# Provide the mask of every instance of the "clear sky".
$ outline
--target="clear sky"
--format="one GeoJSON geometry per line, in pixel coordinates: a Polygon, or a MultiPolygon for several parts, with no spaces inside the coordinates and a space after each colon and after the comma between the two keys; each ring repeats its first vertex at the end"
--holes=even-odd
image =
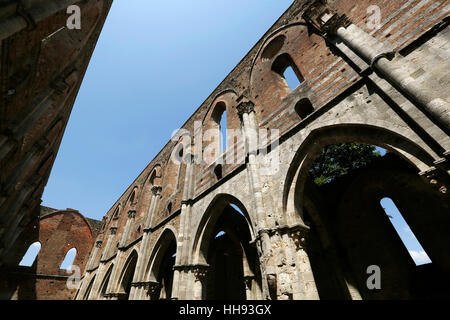
{"type": "Polygon", "coordinates": [[[58,209],[73,208],[88,217],[100,220],[127,188],[170,139],[174,130],[182,126],[185,122],[291,4],[293,0],[206,0],[184,1],[114,0],[112,7],[98,42],[73,109],[69,122],[43,197],[43,205],[58,209]]]}
{"type": "MultiPolygon", "coordinates": [[[[101,220],[114,203],[170,139],[173,132],[183,124],[290,5],[293,0],[209,0],[181,1],[115,0],[100,37],[77,98],[56,160],[43,196],[43,205],[59,209],[72,208],[78,210],[87,217],[101,220]]],[[[423,250],[411,237],[411,233],[406,223],[401,222],[395,227],[405,235],[404,242],[418,264],[428,262],[423,250]]],[[[399,221],[395,205],[385,201],[386,212],[399,221]]]]}

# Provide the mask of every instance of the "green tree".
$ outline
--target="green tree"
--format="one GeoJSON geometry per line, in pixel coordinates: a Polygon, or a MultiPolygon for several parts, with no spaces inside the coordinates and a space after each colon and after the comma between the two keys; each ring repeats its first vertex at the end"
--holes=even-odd
{"type": "Polygon", "coordinates": [[[362,143],[340,143],[326,146],[309,171],[316,185],[322,185],[330,182],[339,177],[347,174],[352,170],[366,166],[376,158],[381,156],[380,152],[376,151],[376,146],[362,143]]]}

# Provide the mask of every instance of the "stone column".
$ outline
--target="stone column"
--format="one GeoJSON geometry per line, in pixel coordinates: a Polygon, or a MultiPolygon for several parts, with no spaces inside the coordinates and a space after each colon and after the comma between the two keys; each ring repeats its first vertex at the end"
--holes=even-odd
{"type": "Polygon", "coordinates": [[[267,228],[267,216],[264,207],[258,170],[257,156],[258,150],[258,128],[253,103],[244,97],[241,97],[242,101],[237,107],[238,113],[241,119],[243,134],[245,141],[246,152],[248,157],[247,169],[249,174],[249,180],[250,194],[254,195],[254,201],[257,215],[253,217],[255,226],[255,230],[258,236],[258,240],[257,245],[260,256],[262,277],[262,286],[263,294],[266,299],[270,299],[269,289],[266,279],[270,278],[269,274],[275,273],[275,270],[266,263],[271,254],[271,241],[269,235],[262,231],[267,228]]]}
{"type": "MultiPolygon", "coordinates": [[[[142,243],[139,251],[134,280],[141,282],[145,282],[145,271],[148,261],[150,254],[149,250],[151,235],[152,234],[151,229],[155,212],[157,209],[160,196],[162,189],[160,186],[153,186],[151,189],[153,195],[146,219],[145,221],[143,238],[142,239],[142,243]]],[[[130,299],[137,300],[141,299],[145,299],[145,287],[138,287],[130,292],[130,299]]]]}
{"type": "Polygon", "coordinates": [[[387,81],[422,108],[433,118],[448,130],[450,127],[450,103],[446,101],[444,96],[447,92],[439,92],[439,86],[433,76],[428,76],[426,81],[417,80],[416,74],[426,74],[426,71],[422,70],[420,66],[411,61],[406,57],[396,55],[392,47],[378,40],[367,33],[354,24],[344,15],[340,15],[336,13],[328,6],[321,1],[316,1],[303,13],[303,18],[317,29],[326,37],[337,37],[341,40],[357,55],[374,69],[384,76],[387,81]]]}
{"type": "Polygon", "coordinates": [[[111,248],[111,246],[114,240],[115,236],[117,232],[117,227],[111,227],[110,230],[110,234],[107,241],[106,246],[102,254],[101,260],[103,261],[104,260],[108,258],[108,255],[111,248]]]}
{"type": "Polygon", "coordinates": [[[98,241],[97,240],[93,251],[87,264],[86,269],[88,271],[92,270],[95,266],[95,262],[97,261],[98,254],[102,245],[103,241],[101,240],[98,241]]]}
{"type": "Polygon", "coordinates": [[[204,293],[206,288],[206,284],[209,266],[197,265],[198,266],[193,266],[193,274],[195,278],[194,282],[193,293],[193,300],[201,300],[203,299],[205,295],[204,293]]]}
{"type": "Polygon", "coordinates": [[[126,246],[128,241],[131,229],[131,228],[134,224],[134,222],[136,215],[136,211],[134,210],[129,210],[128,213],[128,217],[120,243],[120,247],[122,248],[126,246]]]}
{"type": "Polygon", "coordinates": [[[190,229],[192,209],[193,202],[192,201],[194,190],[194,170],[193,157],[189,152],[184,159],[186,160],[186,171],[183,192],[182,206],[181,211],[179,231],[177,242],[177,254],[174,269],[174,273],[172,293],[172,299],[184,299],[186,295],[188,277],[187,275],[186,268],[178,267],[189,263],[191,253],[189,252],[190,244],[190,229]]]}
{"type": "Polygon", "coordinates": [[[296,276],[296,281],[292,284],[293,288],[293,300],[318,300],[319,297],[310,262],[309,257],[306,251],[307,247],[307,241],[309,232],[309,228],[304,225],[298,225],[290,230],[290,237],[293,241],[295,245],[293,259],[295,263],[297,271],[296,276]]]}

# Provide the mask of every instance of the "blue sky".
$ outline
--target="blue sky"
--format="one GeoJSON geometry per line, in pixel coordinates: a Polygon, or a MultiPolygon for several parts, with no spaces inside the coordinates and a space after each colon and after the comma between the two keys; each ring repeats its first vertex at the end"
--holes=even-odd
{"type": "Polygon", "coordinates": [[[101,220],[108,210],[147,165],[170,139],[173,131],[182,125],[291,4],[293,0],[213,0],[180,1],[115,0],[98,42],[70,117],[60,149],[43,196],[43,205],[59,209],[75,208],[88,217],[101,220]]]}
{"type": "MultiPolygon", "coordinates": [[[[115,0],[98,42],[70,117],[60,149],[43,196],[43,205],[59,209],[72,208],[78,210],[87,217],[100,220],[126,189],[169,140],[173,132],[182,125],[290,5],[293,0],[213,0],[180,1],[115,0]]],[[[405,234],[408,250],[416,252],[417,261],[425,259],[421,250],[409,235],[406,223],[397,226],[405,234]]],[[[395,206],[386,203],[388,213],[395,216],[395,206]]],[[[288,82],[296,76],[287,74],[288,82]]]]}

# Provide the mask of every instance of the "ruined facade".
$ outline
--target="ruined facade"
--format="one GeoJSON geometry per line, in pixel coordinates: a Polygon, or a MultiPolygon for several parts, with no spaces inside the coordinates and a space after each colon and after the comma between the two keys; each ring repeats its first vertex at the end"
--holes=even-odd
{"type": "Polygon", "coordinates": [[[295,1],[292,5],[198,109],[117,201],[104,218],[101,232],[97,238],[98,247],[91,253],[77,299],[370,299],[433,297],[448,296],[448,292],[437,286],[437,277],[450,272],[450,256],[445,246],[450,240],[447,230],[450,226],[448,185],[449,125],[449,61],[450,31],[448,25],[449,1],[335,1],[295,1]],[[308,170],[324,146],[340,142],[359,142],[379,145],[390,153],[377,163],[325,188],[318,188],[308,180],[308,170]],[[423,267],[416,266],[383,213],[380,200],[385,197],[392,197],[433,262],[423,267]],[[380,266],[384,277],[382,290],[369,290],[366,285],[367,268],[372,265],[380,266]],[[367,7],[377,4],[382,12],[380,26],[370,29],[367,7]],[[290,66],[301,84],[291,91],[283,74],[290,66]],[[226,149],[220,146],[220,120],[226,114],[226,149]]]}
{"type": "Polygon", "coordinates": [[[198,109],[114,204],[105,217],[88,259],[76,299],[144,300],[163,299],[295,299],[404,299],[449,297],[446,280],[450,271],[450,255],[447,248],[450,238],[449,193],[450,107],[450,30],[448,26],[449,1],[415,0],[328,1],[296,0],[198,109]],[[324,146],[341,142],[357,142],[373,144],[388,150],[388,155],[370,165],[319,189],[308,177],[309,170],[324,146]],[[386,197],[392,198],[433,262],[424,266],[416,266],[383,211],[379,201],[386,197]],[[382,289],[372,290],[367,286],[367,268],[375,265],[381,269],[382,289]],[[284,75],[289,68],[301,84],[291,89],[284,75]],[[380,23],[374,25],[368,7],[381,9],[380,23]],[[226,116],[226,144],[221,144],[221,124],[226,116]]]}
{"type": "Polygon", "coordinates": [[[82,268],[96,235],[82,217],[75,218],[72,210],[63,211],[67,217],[54,214],[50,217],[42,215],[41,198],[57,153],[77,94],[96,43],[111,5],[112,0],[25,0],[21,1],[1,0],[0,5],[0,44],[1,50],[0,73],[0,298],[49,299],[71,299],[76,292],[64,289],[68,274],[58,268],[62,261],[49,261],[51,251],[62,260],[68,249],[68,243],[76,244],[75,235],[79,231],[80,241],[86,241],[78,250],[77,260],[82,268]],[[31,239],[41,242],[42,246],[38,262],[30,268],[18,268],[18,264],[25,253],[31,239]],[[71,16],[66,9],[75,4],[82,11],[81,29],[72,29],[67,22],[71,16]],[[44,236],[42,227],[53,232],[46,231],[44,236]]]}

